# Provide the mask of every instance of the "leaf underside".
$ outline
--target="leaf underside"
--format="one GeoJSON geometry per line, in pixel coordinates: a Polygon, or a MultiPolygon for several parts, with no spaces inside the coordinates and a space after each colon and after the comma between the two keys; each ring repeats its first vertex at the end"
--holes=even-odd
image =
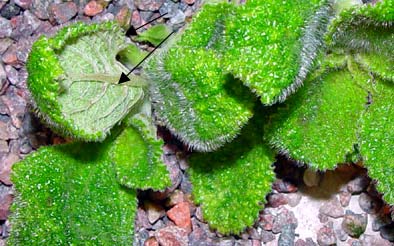
{"type": "Polygon", "coordinates": [[[262,141],[260,124],[253,122],[244,128],[240,136],[232,142],[227,144],[216,152],[210,153],[196,153],[191,158],[189,172],[193,188],[192,194],[196,203],[201,204],[204,219],[207,220],[211,228],[216,229],[221,233],[226,234],[234,233],[238,234],[244,230],[247,226],[252,226],[264,204],[266,195],[271,189],[271,185],[275,177],[274,173],[271,166],[273,159],[272,153],[262,141]]]}
{"type": "Polygon", "coordinates": [[[59,146],[43,147],[22,161],[14,165],[12,179],[16,188],[16,196],[12,209],[11,221],[13,226],[11,235],[7,241],[8,245],[131,245],[133,241],[134,221],[137,202],[135,191],[129,190],[120,186],[116,181],[114,169],[106,154],[107,144],[89,144],[75,143],[59,146]]]}
{"type": "Polygon", "coordinates": [[[70,136],[80,139],[92,141],[103,140],[107,135],[112,127],[126,115],[136,102],[144,96],[143,88],[133,87],[128,84],[117,85],[121,72],[127,72],[126,68],[116,60],[116,53],[126,47],[123,34],[120,28],[114,24],[110,23],[86,25],[82,23],[78,23],[64,28],[51,38],[41,37],[33,46],[27,65],[29,74],[28,86],[40,115],[56,130],[64,135],[70,136]]]}
{"type": "Polygon", "coordinates": [[[293,93],[302,83],[311,67],[318,51],[328,24],[328,20],[332,10],[330,1],[315,0],[311,1],[295,0],[290,1],[260,0],[250,0],[236,9],[235,13],[228,17],[226,24],[226,52],[224,62],[225,68],[257,94],[263,104],[272,104],[278,101],[283,101],[288,95],[293,93]]]}
{"type": "Polygon", "coordinates": [[[252,110],[255,99],[241,83],[230,76],[223,73],[221,55],[218,51],[222,45],[223,22],[226,15],[233,7],[229,4],[221,4],[217,5],[205,5],[185,31],[168,45],[169,48],[164,48],[148,65],[146,69],[147,75],[152,80],[151,95],[157,118],[182,140],[195,150],[208,151],[216,149],[232,139],[239,133],[240,129],[252,115],[252,110]]]}

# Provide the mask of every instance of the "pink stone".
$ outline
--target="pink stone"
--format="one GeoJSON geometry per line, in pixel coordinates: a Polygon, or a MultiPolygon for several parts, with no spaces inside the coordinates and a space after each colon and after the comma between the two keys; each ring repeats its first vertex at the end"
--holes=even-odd
{"type": "Polygon", "coordinates": [[[167,215],[169,218],[171,220],[178,226],[187,230],[188,233],[192,232],[191,231],[191,216],[190,212],[189,203],[187,202],[181,202],[169,210],[167,211],[167,215]]]}
{"type": "Polygon", "coordinates": [[[84,10],[84,14],[88,16],[94,16],[102,12],[104,8],[103,7],[102,5],[97,2],[93,0],[94,1],[90,1],[85,7],[84,10]]]}

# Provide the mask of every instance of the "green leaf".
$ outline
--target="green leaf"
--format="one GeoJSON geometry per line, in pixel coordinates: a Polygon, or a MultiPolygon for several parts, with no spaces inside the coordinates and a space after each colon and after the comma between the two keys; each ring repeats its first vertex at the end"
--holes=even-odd
{"type": "Polygon", "coordinates": [[[275,177],[274,173],[271,166],[273,162],[273,155],[267,146],[262,142],[261,131],[261,122],[257,123],[255,121],[244,128],[240,137],[213,153],[203,153],[193,154],[190,160],[190,167],[189,171],[193,189],[192,194],[196,203],[201,204],[204,218],[209,224],[211,228],[216,229],[221,233],[226,234],[234,233],[237,234],[243,231],[247,226],[252,226],[264,204],[267,193],[271,191],[271,185],[275,177]]]}
{"type": "Polygon", "coordinates": [[[103,140],[113,126],[124,117],[125,117],[134,104],[144,96],[143,88],[133,86],[133,82],[139,79],[131,78],[132,82],[128,84],[117,85],[121,72],[128,72],[127,68],[116,60],[116,55],[118,51],[126,47],[124,36],[120,28],[112,23],[95,24],[89,25],[78,23],[61,29],[53,38],[41,37],[33,46],[27,64],[27,69],[29,73],[28,86],[40,115],[57,131],[65,135],[80,139],[92,141],[103,140]]]}
{"type": "Polygon", "coordinates": [[[136,192],[120,186],[116,181],[114,169],[107,156],[108,142],[102,144],[89,144],[77,143],[47,147],[43,147],[13,166],[12,180],[16,189],[16,197],[12,209],[11,221],[13,226],[10,237],[6,244],[11,245],[131,245],[133,241],[134,221],[137,204],[136,192]]]}
{"type": "Polygon", "coordinates": [[[391,28],[394,20],[394,0],[384,0],[373,4],[357,5],[341,12],[338,17],[334,19],[330,25],[326,40],[330,46],[341,46],[355,51],[356,53],[365,51],[369,52],[373,51],[381,53],[394,50],[394,35],[391,28]]]}
{"type": "Polygon", "coordinates": [[[361,53],[356,56],[356,59],[365,69],[366,70],[371,72],[383,79],[389,81],[394,82],[394,52],[391,52],[391,54],[380,53],[374,52],[370,52],[368,53],[361,53]]]}
{"type": "Polygon", "coordinates": [[[265,137],[273,147],[293,159],[307,164],[316,169],[322,170],[335,168],[337,164],[346,162],[351,155],[356,151],[354,147],[358,142],[357,134],[359,125],[359,120],[366,107],[368,92],[368,76],[357,67],[354,62],[348,61],[347,67],[337,70],[329,70],[320,76],[312,80],[307,81],[304,87],[300,89],[297,93],[288,99],[285,104],[278,107],[277,112],[272,115],[270,121],[265,130],[266,134],[265,137]],[[352,69],[348,71],[348,67],[352,69]]]}
{"type": "Polygon", "coordinates": [[[155,59],[151,60],[145,70],[152,83],[151,92],[154,109],[159,122],[167,127],[177,136],[192,148],[203,151],[209,151],[217,148],[230,141],[240,132],[240,128],[247,122],[252,115],[252,110],[255,99],[243,85],[240,81],[234,79],[230,76],[223,74],[221,55],[218,51],[223,45],[222,39],[223,25],[225,17],[232,9],[232,5],[226,4],[205,5],[192,22],[181,35],[170,41],[167,47],[157,53],[155,59]]]}
{"type": "Polygon", "coordinates": [[[278,101],[282,101],[302,84],[312,66],[324,36],[332,10],[330,1],[320,0],[307,1],[299,0],[278,1],[272,0],[249,0],[244,4],[237,8],[234,14],[230,15],[226,22],[226,52],[224,60],[225,69],[239,79],[259,96],[262,104],[272,104],[278,101]]]}
{"type": "Polygon", "coordinates": [[[149,53],[139,48],[134,44],[131,44],[126,47],[126,48],[122,50],[118,53],[119,59],[119,61],[123,64],[129,69],[131,69],[144,59],[148,54],[149,53]]]}
{"type": "Polygon", "coordinates": [[[164,24],[158,24],[151,27],[138,35],[136,38],[137,41],[146,41],[156,46],[166,38],[171,32],[172,31],[170,27],[164,24]]]}
{"type": "Polygon", "coordinates": [[[169,174],[161,158],[163,152],[162,149],[163,141],[156,138],[156,128],[152,121],[151,114],[150,102],[146,101],[140,108],[140,113],[132,115],[127,121],[128,126],[117,138],[114,142],[110,154],[117,176],[119,183],[130,188],[141,189],[163,190],[167,187],[171,185],[169,174]]]}
{"type": "Polygon", "coordinates": [[[363,114],[360,133],[361,145],[361,153],[364,158],[365,165],[368,169],[368,173],[370,177],[377,180],[377,189],[384,194],[384,200],[390,204],[394,204],[394,193],[393,189],[394,185],[394,157],[392,153],[394,138],[394,113],[394,105],[392,102],[394,95],[394,85],[389,82],[376,79],[373,89],[371,91],[372,103],[368,108],[365,114],[363,114]]]}

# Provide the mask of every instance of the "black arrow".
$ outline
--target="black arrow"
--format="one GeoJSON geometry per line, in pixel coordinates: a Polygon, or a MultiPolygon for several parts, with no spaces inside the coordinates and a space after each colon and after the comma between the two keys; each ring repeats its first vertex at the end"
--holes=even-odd
{"type": "Polygon", "coordinates": [[[169,35],[158,44],[149,54],[145,57],[133,68],[126,74],[122,72],[122,73],[118,82],[118,84],[120,84],[126,82],[130,80],[128,77],[131,73],[145,61],[150,55],[166,41],[174,32],[173,30],[169,35]]]}
{"type": "Polygon", "coordinates": [[[137,32],[136,31],[141,28],[145,26],[146,25],[147,25],[160,18],[168,14],[169,13],[165,13],[153,19],[137,28],[135,28],[132,26],[127,30],[126,35],[129,36],[133,36],[137,35],[137,32]]]}

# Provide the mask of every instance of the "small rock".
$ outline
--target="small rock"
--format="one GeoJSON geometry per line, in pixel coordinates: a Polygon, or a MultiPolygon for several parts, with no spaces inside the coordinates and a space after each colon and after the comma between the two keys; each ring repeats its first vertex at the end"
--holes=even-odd
{"type": "Polygon", "coordinates": [[[349,238],[347,242],[347,245],[354,246],[363,246],[361,242],[362,241],[356,240],[358,239],[349,238]]]}
{"type": "Polygon", "coordinates": [[[278,214],[274,217],[273,223],[272,230],[273,233],[277,233],[282,232],[282,229],[286,226],[284,225],[293,224],[297,227],[298,222],[293,212],[283,207],[284,208],[282,208],[278,210],[278,214]]]}
{"type": "Polygon", "coordinates": [[[267,231],[271,231],[273,226],[274,216],[272,214],[266,213],[261,215],[260,214],[260,219],[259,223],[262,229],[267,231]]]}
{"type": "Polygon", "coordinates": [[[66,3],[55,4],[51,4],[50,6],[50,10],[52,15],[54,19],[58,24],[62,24],[65,23],[71,19],[77,14],[78,10],[77,5],[73,2],[64,2],[66,3]]]}
{"type": "Polygon", "coordinates": [[[178,5],[171,1],[165,1],[162,5],[159,10],[159,13],[162,15],[166,13],[167,13],[165,17],[165,18],[169,18],[174,17],[178,9],[178,5]]]}
{"type": "Polygon", "coordinates": [[[275,208],[279,207],[279,206],[287,204],[288,201],[287,200],[284,194],[278,193],[268,194],[268,206],[275,208]]]}
{"type": "Polygon", "coordinates": [[[360,205],[361,209],[367,213],[372,214],[378,212],[381,208],[383,204],[381,200],[379,198],[373,197],[366,193],[361,193],[358,200],[360,205]]]}
{"type": "Polygon", "coordinates": [[[220,238],[218,243],[217,246],[234,246],[235,241],[233,237],[223,237],[225,238],[220,238]]]}
{"type": "Polygon", "coordinates": [[[387,225],[391,223],[391,219],[387,216],[378,216],[374,218],[372,222],[372,230],[375,231],[379,231],[381,227],[387,225]]]}
{"type": "Polygon", "coordinates": [[[318,217],[320,222],[324,224],[324,223],[328,222],[329,218],[327,215],[320,213],[319,212],[318,217]]]}
{"type": "Polygon", "coordinates": [[[349,205],[351,198],[351,193],[350,193],[347,191],[341,191],[339,194],[339,199],[340,203],[342,206],[343,207],[347,207],[349,205]]]}
{"type": "Polygon", "coordinates": [[[358,176],[349,182],[347,186],[347,190],[352,194],[359,194],[364,191],[365,191],[368,186],[370,182],[370,178],[368,176],[364,175],[359,175],[361,176],[358,176]]]}
{"type": "Polygon", "coordinates": [[[321,179],[320,175],[317,171],[307,168],[309,169],[306,169],[303,176],[303,180],[306,186],[310,187],[314,187],[319,185],[321,179]]]}
{"type": "Polygon", "coordinates": [[[149,236],[149,231],[144,228],[142,228],[142,229],[135,233],[135,242],[139,242],[137,243],[135,244],[137,245],[143,245],[144,242],[148,239],[150,235],[149,236]]]}
{"type": "MultiPolygon", "coordinates": [[[[158,220],[157,222],[152,225],[152,230],[156,231],[165,227],[166,226],[166,222],[165,224],[164,220],[158,220]]],[[[169,226],[172,225],[170,226],[174,226],[174,224],[169,224],[169,226]]]]}
{"type": "Polygon", "coordinates": [[[13,40],[9,38],[1,38],[0,41],[0,55],[2,55],[9,47],[13,42],[13,40]]]}
{"type": "Polygon", "coordinates": [[[333,218],[338,218],[343,216],[344,214],[344,210],[341,205],[337,197],[334,197],[333,199],[328,202],[326,202],[320,207],[319,212],[333,218]]]}
{"type": "Polygon", "coordinates": [[[94,16],[100,13],[104,10],[103,6],[96,1],[92,0],[94,1],[90,1],[85,7],[84,10],[84,14],[88,16],[94,16]]]}
{"type": "Polygon", "coordinates": [[[317,234],[317,241],[320,246],[323,246],[336,245],[337,240],[333,229],[327,226],[322,226],[324,227],[320,228],[317,234]]]}
{"type": "Polygon", "coordinates": [[[0,140],[0,154],[3,153],[8,153],[9,148],[8,145],[7,141],[3,140],[0,140]]]}
{"type": "Polygon", "coordinates": [[[1,9],[0,14],[3,17],[7,19],[11,19],[14,16],[18,15],[20,11],[21,10],[19,6],[18,6],[12,2],[10,2],[7,4],[1,9]]]}
{"type": "Polygon", "coordinates": [[[191,229],[191,224],[189,203],[187,202],[181,202],[169,210],[168,209],[167,214],[168,218],[172,220],[175,224],[176,225],[184,229],[188,232],[190,232],[192,228],[191,229]]]}
{"type": "Polygon", "coordinates": [[[295,243],[294,245],[297,246],[317,246],[317,245],[313,240],[312,238],[306,238],[306,240],[298,239],[295,243]]]}
{"type": "Polygon", "coordinates": [[[385,239],[391,241],[389,242],[394,242],[394,222],[391,222],[393,223],[381,227],[380,229],[380,233],[381,237],[385,239]]]}
{"type": "Polygon", "coordinates": [[[183,0],[186,4],[191,5],[193,5],[195,2],[195,0],[183,0]]]}
{"type": "Polygon", "coordinates": [[[302,195],[300,193],[296,192],[294,193],[292,193],[286,194],[286,198],[289,206],[294,207],[296,207],[300,202],[302,198],[302,195]]]}
{"type": "Polygon", "coordinates": [[[5,70],[1,62],[0,65],[0,82],[1,84],[5,82],[6,78],[7,78],[5,70]]]}
{"type": "Polygon", "coordinates": [[[184,23],[185,21],[186,16],[185,15],[182,11],[178,9],[172,17],[171,17],[169,22],[174,25],[184,23]]]}
{"type": "Polygon", "coordinates": [[[129,22],[130,19],[132,14],[131,15],[131,10],[126,6],[125,6],[121,8],[118,13],[117,13],[115,18],[117,22],[118,22],[120,26],[125,27],[129,27],[130,23],[129,22]]]}
{"type": "Polygon", "coordinates": [[[188,246],[188,242],[189,242],[187,234],[187,232],[185,229],[174,226],[170,226],[161,229],[155,233],[155,236],[158,241],[160,245],[173,246],[188,246]]]}
{"type": "Polygon", "coordinates": [[[9,209],[12,203],[13,199],[13,195],[9,194],[5,194],[7,195],[1,196],[0,203],[0,220],[7,220],[8,218],[9,213],[10,213],[9,209]]]}
{"type": "Polygon", "coordinates": [[[347,213],[344,217],[342,223],[342,227],[345,232],[350,236],[355,238],[359,238],[365,231],[367,226],[368,220],[368,215],[366,214],[356,214],[347,212],[347,213]]]}
{"type": "Polygon", "coordinates": [[[34,14],[40,19],[42,20],[46,20],[49,19],[49,13],[48,9],[51,2],[52,1],[46,0],[33,0],[31,9],[34,14]]]}
{"type": "Polygon", "coordinates": [[[250,240],[244,239],[239,240],[235,241],[235,242],[234,246],[252,246],[252,241],[250,240]]]}
{"type": "Polygon", "coordinates": [[[28,9],[31,5],[32,4],[32,0],[14,0],[15,4],[24,9],[28,9]]]}
{"type": "Polygon", "coordinates": [[[164,1],[165,0],[136,0],[135,3],[136,7],[140,10],[147,11],[151,11],[151,12],[159,10],[162,5],[163,5],[164,1]]]}
{"type": "Polygon", "coordinates": [[[297,191],[298,190],[297,186],[296,186],[290,182],[280,179],[278,179],[273,183],[272,188],[280,193],[292,193],[297,191]]]}
{"type": "Polygon", "coordinates": [[[338,228],[334,230],[336,231],[335,232],[338,239],[343,242],[347,240],[348,236],[348,235],[342,228],[338,228]]]}
{"type": "Polygon", "coordinates": [[[2,17],[0,17],[0,38],[3,38],[10,37],[12,33],[12,29],[11,22],[8,20],[2,17]]]}
{"type": "Polygon", "coordinates": [[[157,204],[152,203],[150,202],[146,202],[144,205],[147,215],[148,221],[152,224],[154,224],[157,220],[165,215],[165,211],[164,208],[157,204]]]}
{"type": "Polygon", "coordinates": [[[144,242],[144,246],[159,246],[159,244],[155,237],[151,237],[149,238],[144,242]]]}
{"type": "Polygon", "coordinates": [[[16,54],[16,52],[17,50],[15,45],[11,45],[3,55],[2,60],[5,64],[9,64],[13,65],[17,64],[18,60],[16,54]]]}
{"type": "Polygon", "coordinates": [[[151,225],[148,219],[147,213],[142,208],[138,208],[137,212],[136,217],[135,223],[136,229],[137,230],[141,228],[151,229],[151,225]]]}
{"type": "Polygon", "coordinates": [[[362,246],[392,246],[393,244],[389,242],[389,241],[377,236],[364,234],[364,235],[361,236],[360,239],[362,246]]]}
{"type": "Polygon", "coordinates": [[[31,27],[31,31],[32,33],[37,30],[40,26],[41,25],[41,21],[32,13],[28,10],[25,10],[23,14],[23,23],[26,27],[27,26],[31,27]]]}
{"type": "Polygon", "coordinates": [[[19,76],[18,72],[14,67],[10,65],[6,65],[5,68],[6,74],[10,83],[13,85],[17,85],[19,82],[19,76]]]}
{"type": "Polygon", "coordinates": [[[284,226],[278,240],[278,245],[285,246],[292,246],[294,245],[295,235],[295,231],[296,225],[294,224],[288,224],[284,226]]]}
{"type": "Polygon", "coordinates": [[[171,193],[166,202],[166,206],[169,207],[171,207],[179,203],[184,202],[186,198],[185,197],[184,193],[180,190],[175,190],[175,191],[171,193]]]}
{"type": "Polygon", "coordinates": [[[261,233],[261,241],[264,243],[270,242],[276,239],[276,237],[273,232],[269,231],[262,230],[261,233]]]}
{"type": "Polygon", "coordinates": [[[6,185],[12,185],[12,183],[10,179],[10,175],[11,169],[13,164],[20,160],[20,159],[17,155],[13,153],[9,153],[8,155],[4,156],[0,159],[0,181],[6,185]]]}

